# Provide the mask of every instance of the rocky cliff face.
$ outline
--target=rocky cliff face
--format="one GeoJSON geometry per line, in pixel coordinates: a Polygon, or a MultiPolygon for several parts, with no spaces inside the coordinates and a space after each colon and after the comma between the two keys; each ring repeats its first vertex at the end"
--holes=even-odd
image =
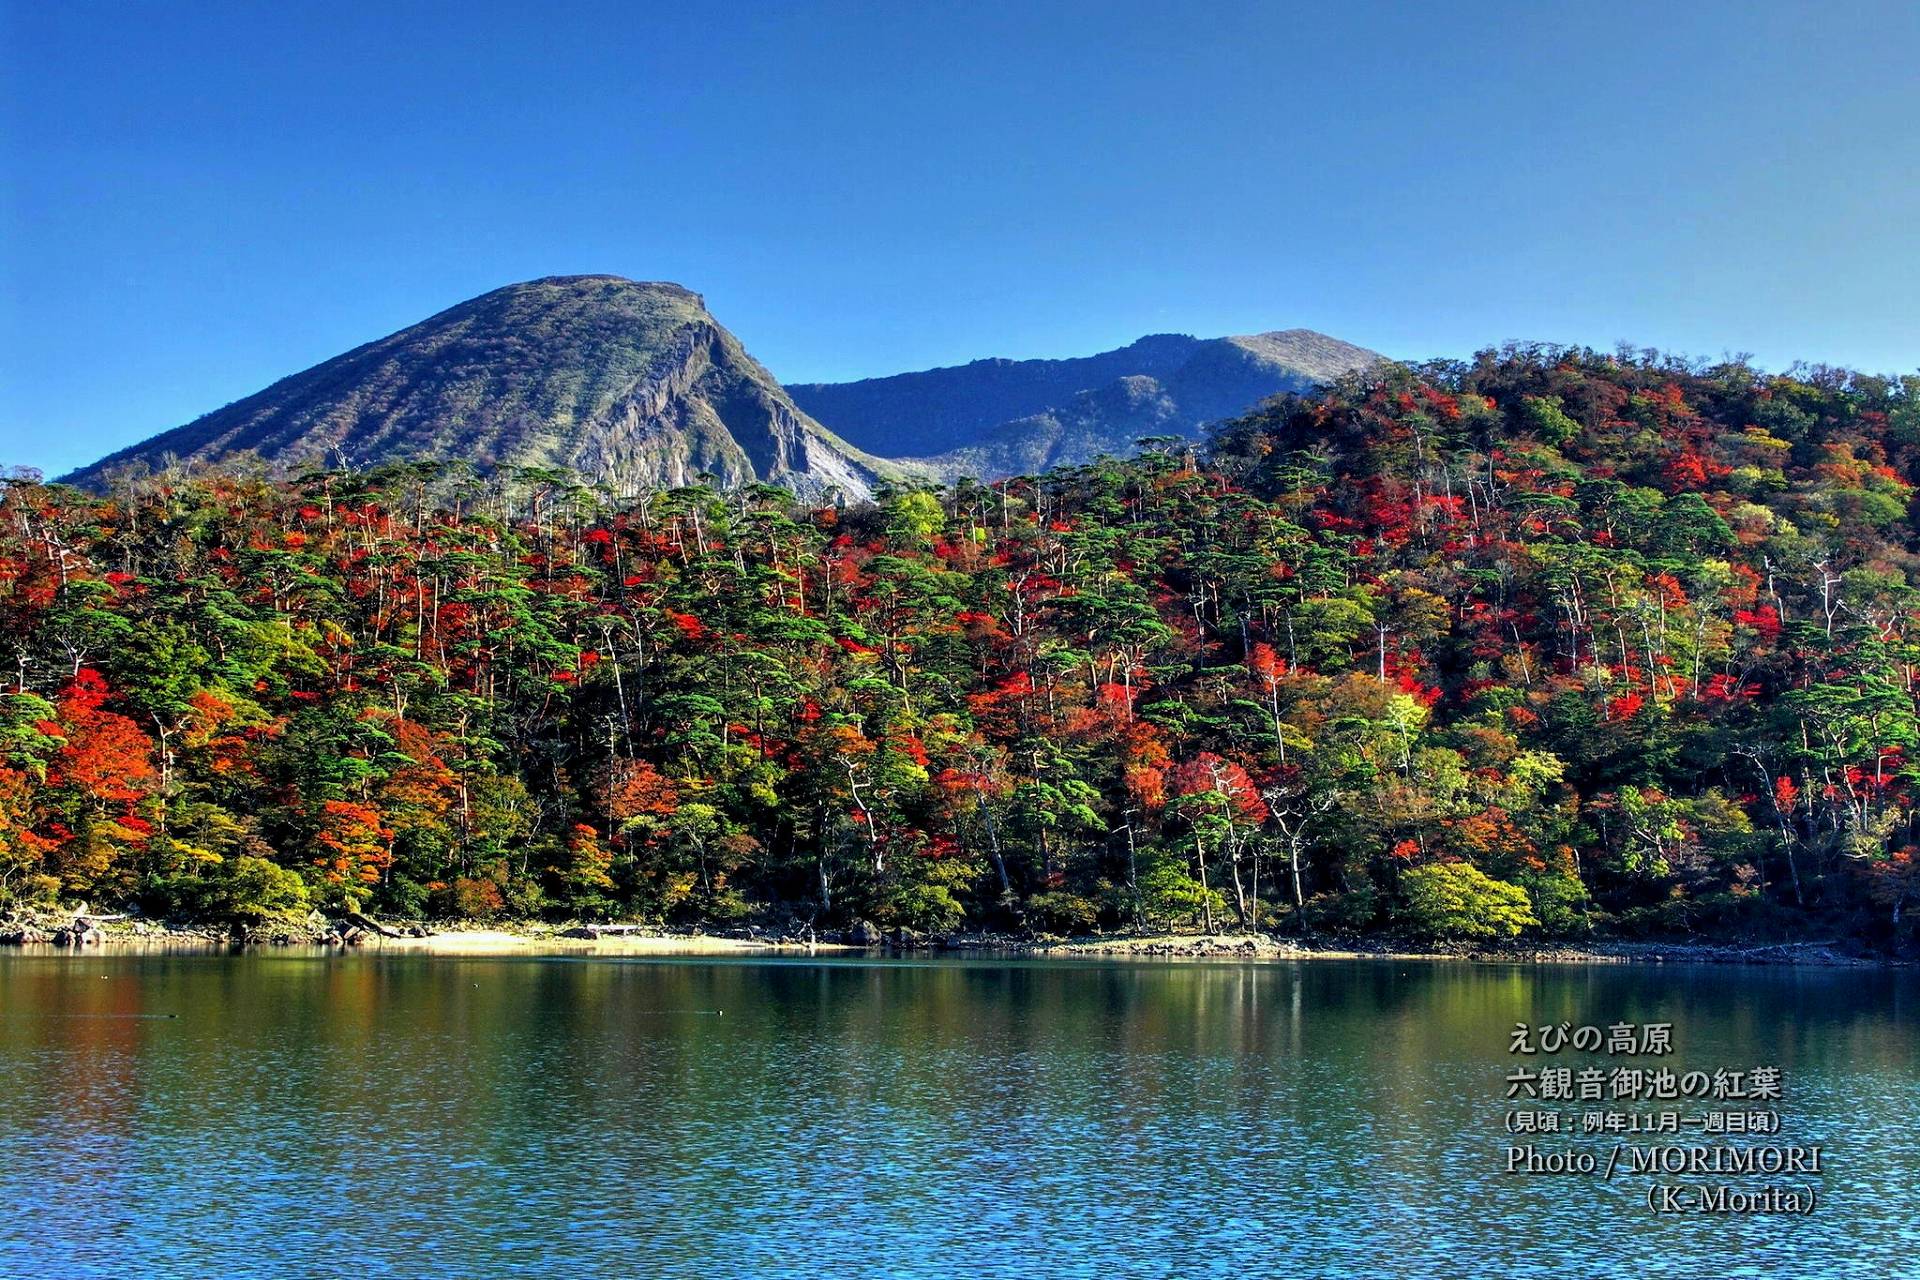
{"type": "Polygon", "coordinates": [[[280,470],[319,466],[366,466],[415,458],[465,458],[485,469],[524,466],[569,468],[622,493],[690,483],[704,474],[729,487],[756,481],[783,485],[810,499],[865,498],[877,482],[914,472],[860,451],[815,422],[709,313],[699,295],[674,284],[637,282],[613,276],[552,277],[496,290],[289,378],[177,429],[163,433],[65,477],[69,482],[97,486],[117,469],[220,462],[251,453],[280,470]]]}

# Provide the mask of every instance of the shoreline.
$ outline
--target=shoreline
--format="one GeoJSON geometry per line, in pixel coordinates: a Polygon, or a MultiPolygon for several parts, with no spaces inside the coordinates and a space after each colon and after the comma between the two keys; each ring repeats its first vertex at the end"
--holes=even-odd
{"type": "Polygon", "coordinates": [[[1691,941],[1649,942],[1602,940],[1579,944],[1536,943],[1501,946],[1466,944],[1422,948],[1402,940],[1324,939],[1301,944],[1297,939],[1239,935],[1177,936],[1129,938],[1076,938],[1025,944],[1027,954],[1060,957],[1170,959],[1351,960],[1517,964],[1620,965],[1643,964],[1709,964],[1752,967],[1808,967],[1877,969],[1907,967],[1913,962],[1895,957],[1846,955],[1826,943],[1789,943],[1752,946],[1691,941]]]}
{"type": "Polygon", "coordinates": [[[1698,941],[1657,942],[1610,940],[1570,943],[1418,945],[1405,940],[1336,938],[1302,940],[1268,934],[1180,934],[1034,938],[988,934],[955,934],[930,939],[900,933],[888,938],[871,929],[852,938],[837,934],[809,940],[745,930],[722,933],[650,931],[638,926],[545,925],[449,926],[431,932],[414,924],[406,932],[335,926],[324,932],[299,928],[263,928],[240,939],[218,928],[118,922],[97,924],[76,944],[72,930],[12,926],[0,939],[21,952],[96,955],[106,952],[218,952],[299,949],[317,952],[465,957],[590,957],[933,956],[1029,959],[1180,961],[1270,961],[1363,960],[1513,964],[1699,964],[1877,969],[1907,967],[1914,962],[1896,957],[1850,955],[1825,942],[1752,945],[1698,941]]]}

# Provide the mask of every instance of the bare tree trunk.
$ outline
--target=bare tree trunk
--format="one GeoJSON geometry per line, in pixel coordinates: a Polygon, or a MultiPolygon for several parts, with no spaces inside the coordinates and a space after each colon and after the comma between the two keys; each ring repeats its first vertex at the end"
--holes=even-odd
{"type": "Polygon", "coordinates": [[[1013,896],[1009,877],[1003,855],[997,837],[997,831],[990,808],[983,797],[978,802],[985,832],[987,836],[989,855],[1000,883],[1002,898],[1009,899],[1013,896]]]}
{"type": "Polygon", "coordinates": [[[1197,829],[1195,835],[1195,844],[1202,891],[1202,913],[1203,931],[1210,936],[1215,931],[1211,907],[1211,895],[1208,883],[1203,841],[1197,829]]]}
{"type": "Polygon", "coordinates": [[[1301,932],[1305,932],[1304,902],[1300,862],[1300,845],[1298,839],[1290,839],[1290,865],[1293,900],[1296,910],[1296,921],[1301,932]]]}
{"type": "Polygon", "coordinates": [[[1247,896],[1242,881],[1240,869],[1240,859],[1237,849],[1230,858],[1230,868],[1235,896],[1236,913],[1242,932],[1249,931],[1250,925],[1247,896]]]}

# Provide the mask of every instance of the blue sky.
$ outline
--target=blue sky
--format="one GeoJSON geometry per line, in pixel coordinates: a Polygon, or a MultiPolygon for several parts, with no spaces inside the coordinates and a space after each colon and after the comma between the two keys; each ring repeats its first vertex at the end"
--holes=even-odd
{"type": "Polygon", "coordinates": [[[0,462],[64,471],[494,286],[539,275],[602,272],[686,283],[784,380],[843,379],[976,358],[1089,353],[1155,330],[1214,334],[1306,325],[1403,357],[1459,354],[1509,338],[1659,346],[1700,356],[1744,351],[1775,367],[1802,358],[1899,373],[1920,367],[1920,5],[1899,3],[1065,4],[405,4],[0,3],[0,462]]]}

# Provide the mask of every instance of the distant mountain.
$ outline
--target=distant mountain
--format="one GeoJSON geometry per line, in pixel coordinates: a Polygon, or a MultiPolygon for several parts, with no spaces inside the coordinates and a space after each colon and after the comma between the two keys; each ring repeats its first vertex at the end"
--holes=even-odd
{"type": "Polygon", "coordinates": [[[466,458],[486,469],[519,465],[565,467],[625,492],[692,482],[706,472],[728,487],[757,480],[782,485],[810,499],[866,497],[878,481],[916,473],[853,448],[799,409],[772,376],[708,313],[700,296],[678,285],[592,275],[547,278],[498,289],[281,381],[247,398],[110,456],[64,479],[95,487],[118,467],[217,462],[250,452],[281,468],[328,465],[364,466],[410,458],[466,458]]]}
{"type": "Polygon", "coordinates": [[[1086,461],[1102,453],[1129,454],[1140,436],[1162,434],[1196,436],[1205,424],[1241,413],[1278,392],[1304,389],[1383,359],[1379,354],[1312,331],[1299,329],[1209,340],[1174,334],[1151,335],[1119,349],[1077,359],[993,360],[841,384],[793,384],[785,388],[800,407],[850,441],[867,448],[917,458],[944,477],[965,474],[989,478],[1086,461]]]}

